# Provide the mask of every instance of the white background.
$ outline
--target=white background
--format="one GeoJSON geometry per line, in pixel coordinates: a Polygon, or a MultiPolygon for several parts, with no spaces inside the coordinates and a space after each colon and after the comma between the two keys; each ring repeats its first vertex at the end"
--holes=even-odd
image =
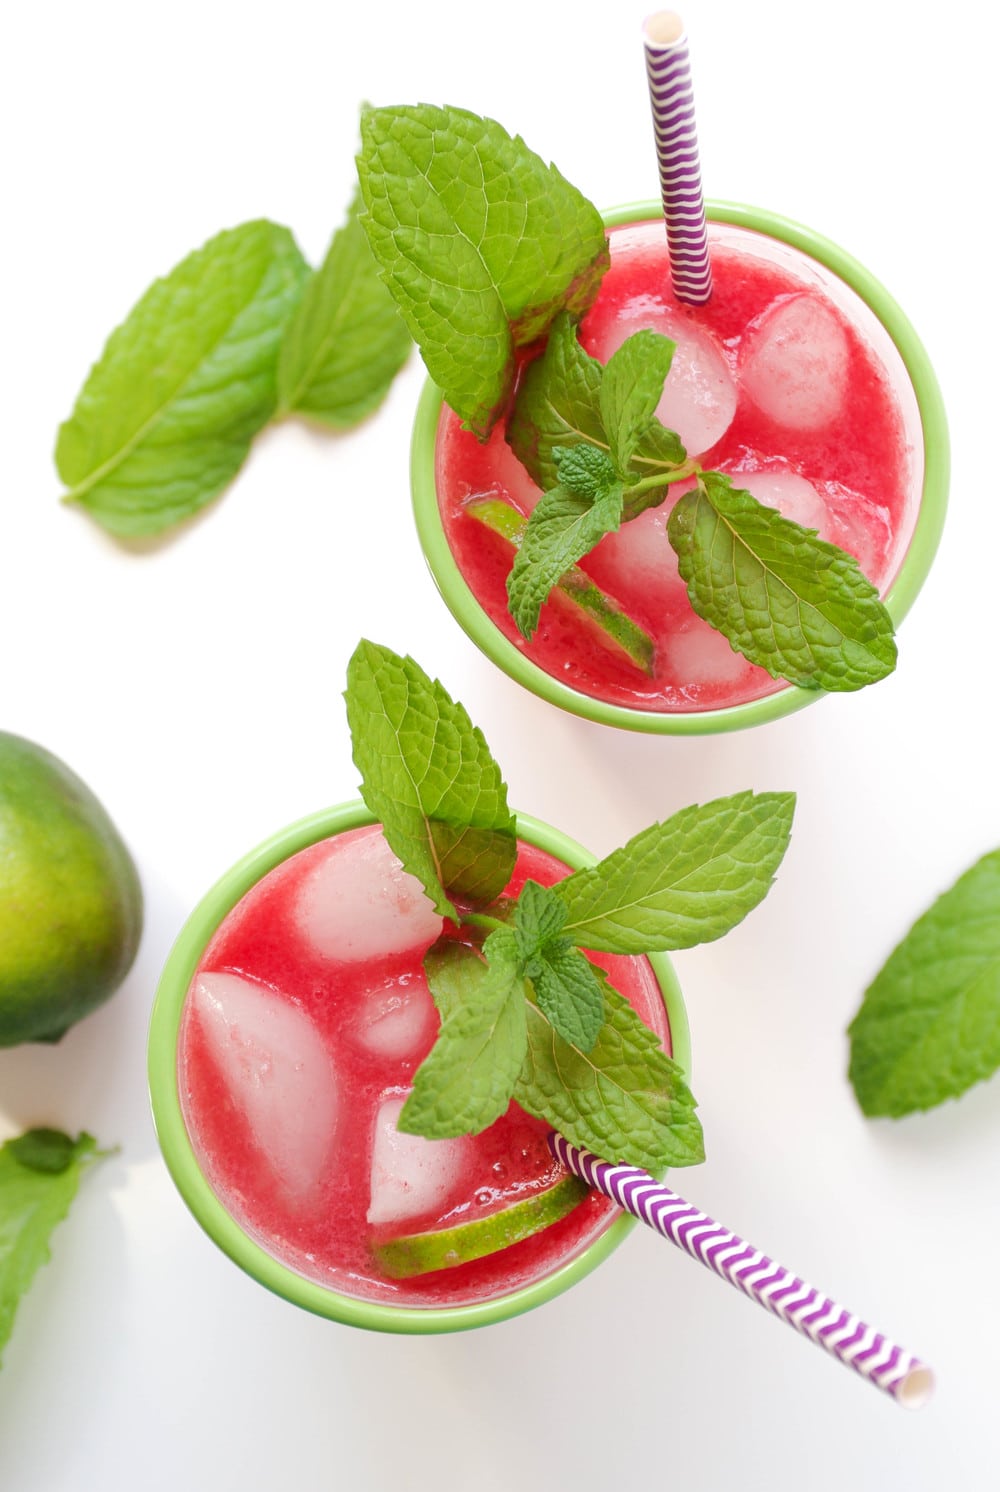
{"type": "Polygon", "coordinates": [[[146,937],[127,985],[60,1045],[0,1052],[0,1134],[39,1122],[89,1130],[121,1152],[92,1173],[19,1315],[0,1375],[0,1485],[8,1492],[245,1488],[589,1489],[657,1483],[700,1489],[978,1488],[996,1485],[1000,1080],[926,1115],[895,1123],[863,1120],[847,1083],[845,1030],[866,985],[913,918],[975,858],[1000,844],[995,732],[998,487],[982,434],[996,427],[996,254],[987,230],[995,137],[996,20],[979,6],[851,0],[822,14],[796,0],[693,0],[687,11],[707,192],[770,206],[839,239],[888,283],[920,331],[941,378],[954,441],[952,507],[935,571],[901,632],[901,666],[888,682],[745,734],[673,741],[633,736],[563,716],[502,677],[458,631],[427,578],[408,513],[407,438],[423,372],[415,357],[374,420],[339,439],[290,424],[266,433],[226,495],[176,537],[128,551],[58,500],[53,440],[106,336],[150,281],[219,229],[261,215],[289,224],[315,263],[350,199],[359,102],[452,102],[498,116],[603,207],[656,193],[637,7],[511,0],[500,10],[444,0],[346,7],[296,0],[278,6],[178,0],[169,6],[63,2],[14,10],[0,44],[3,469],[0,497],[0,727],[34,738],[64,758],[103,799],[136,855],[147,895],[146,937]],[[362,633],[413,654],[467,704],[507,772],[513,805],[556,823],[600,853],[683,804],[746,788],[798,791],[795,839],[769,901],[722,943],[680,955],[709,1162],[679,1179],[693,1200],[934,1364],[940,1384],[931,1406],[911,1416],[650,1234],[639,1231],[585,1283],[530,1316],[476,1333],[416,1340],[368,1335],[305,1316],[246,1279],[199,1233],[159,1159],[146,1103],[143,1044],[156,977],[184,917],[214,878],[253,844],[310,809],[357,795],[340,696],[347,657],[362,633]]]}

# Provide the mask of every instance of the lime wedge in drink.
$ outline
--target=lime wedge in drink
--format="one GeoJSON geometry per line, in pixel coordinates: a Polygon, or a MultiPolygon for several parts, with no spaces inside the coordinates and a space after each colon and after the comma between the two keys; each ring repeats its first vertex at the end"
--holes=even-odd
{"type": "Polygon", "coordinates": [[[388,1277],[400,1279],[458,1266],[497,1252],[529,1237],[565,1217],[587,1196],[589,1188],[575,1177],[566,1176],[549,1188],[482,1218],[446,1229],[396,1237],[372,1246],[375,1260],[388,1277]]]}

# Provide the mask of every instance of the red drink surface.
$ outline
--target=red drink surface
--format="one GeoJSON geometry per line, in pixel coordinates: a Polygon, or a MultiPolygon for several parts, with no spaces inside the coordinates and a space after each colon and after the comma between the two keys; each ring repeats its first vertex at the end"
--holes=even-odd
{"type": "MultiPolygon", "coordinates": [[[[438,1026],[421,969],[422,957],[437,931],[405,951],[347,962],[320,950],[304,933],[300,913],[304,889],[335,845],[354,850],[381,833],[375,828],[354,830],[300,851],[263,878],[237,905],[217,930],[196,971],[181,1023],[178,1069],[182,1111],[195,1152],[214,1191],[239,1224],[265,1249],[297,1272],[346,1294],[391,1305],[444,1306],[483,1301],[531,1284],[583,1250],[618,1214],[604,1198],[592,1193],[566,1218],[534,1236],[484,1259],[399,1282],[384,1277],[372,1259],[371,1246],[397,1235],[457,1226],[541,1191],[563,1174],[546,1147],[548,1127],[515,1105],[482,1135],[463,1138],[458,1180],[444,1200],[396,1224],[368,1221],[374,1135],[380,1105],[409,1091],[414,1071],[431,1047],[438,1026]],[[237,976],[308,1016],[337,1072],[338,1114],[330,1162],[306,1197],[291,1195],[258,1143],[241,1103],[232,1090],[192,992],[205,976],[237,976]],[[430,1016],[404,1054],[372,1052],[363,1035],[369,1014],[415,998],[428,1001],[430,1016]]],[[[669,1028],[659,988],[647,960],[594,954],[594,958],[670,1050],[669,1028]]],[[[549,885],[566,875],[566,867],[540,849],[521,844],[509,892],[516,895],[527,878],[549,885]]]]}
{"type": "MultiPolygon", "coordinates": [[[[756,256],[756,244],[773,242],[739,230],[713,230],[713,295],[706,307],[683,307],[672,296],[662,222],[610,230],[612,264],[579,334],[584,349],[604,363],[624,336],[645,324],[674,337],[689,331],[722,366],[726,382],[694,384],[691,399],[720,408],[733,396],[736,411],[719,437],[694,409],[694,439],[676,426],[704,470],[722,470],[764,502],[851,553],[883,595],[894,578],[915,522],[915,446],[894,389],[901,375],[885,365],[896,354],[870,312],[843,286],[828,296],[815,262],[782,247],[775,262],[756,256]],[[783,369],[772,365],[790,344],[814,391],[782,385],[783,369]],[[831,373],[807,367],[813,345],[830,347],[831,373]],[[804,396],[818,401],[811,425],[802,412],[804,396]],[[703,448],[696,432],[710,430],[703,448]]],[[[506,498],[526,514],[538,499],[538,491],[505,442],[502,426],[482,445],[445,409],[438,431],[436,481],[443,530],[462,575],[495,626],[537,665],[578,692],[618,705],[663,713],[723,708],[764,696],[784,686],[741,657],[691,609],[665,529],[666,515],[688,484],[670,487],[666,501],[603,540],[580,565],[653,638],[656,656],[652,678],[611,648],[570,603],[555,593],[543,609],[539,628],[530,644],[521,637],[508,614],[505,584],[512,560],[511,546],[470,515],[467,504],[479,496],[506,498]]]]}

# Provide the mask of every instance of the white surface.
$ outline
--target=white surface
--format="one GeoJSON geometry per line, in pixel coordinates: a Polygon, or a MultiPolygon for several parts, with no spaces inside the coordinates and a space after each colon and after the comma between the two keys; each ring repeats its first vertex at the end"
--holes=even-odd
{"type": "Polygon", "coordinates": [[[797,0],[693,0],[685,11],[695,70],[704,174],[710,194],[770,205],[838,238],[888,282],[925,339],[949,403],[954,447],[952,511],[935,572],[902,631],[901,667],[889,682],[743,735],[674,741],[632,737],[557,714],[499,675],[458,632],[427,579],[408,514],[407,441],[422,370],[414,359],[379,416],[354,434],[334,439],[291,425],[267,433],[226,496],[175,539],[129,553],[59,501],[52,441],[106,335],[150,281],[219,228],[262,214],[290,224],[315,262],[350,198],[359,102],[451,101],[499,116],[603,206],[656,193],[638,10],[580,2],[569,30],[564,8],[510,0],[500,12],[447,0],[348,7],[293,0],[275,8],[186,0],[162,7],[60,3],[12,10],[3,44],[4,485],[0,509],[1,724],[60,753],[103,799],[137,855],[149,904],[141,956],[120,995],[57,1046],[0,1052],[0,1116],[6,1132],[37,1122],[87,1128],[122,1152],[91,1175],[17,1321],[0,1376],[0,1485],[12,1492],[301,1487],[513,1490],[637,1488],[647,1475],[694,1492],[981,1488],[996,1484],[1000,1080],[934,1112],[896,1124],[864,1121],[845,1080],[845,1027],[866,984],[914,916],[977,855],[1000,844],[995,737],[997,492],[980,434],[995,429],[996,259],[982,232],[991,177],[970,155],[995,138],[996,18],[986,8],[846,0],[834,24],[797,0]],[[933,1363],[940,1382],[932,1405],[910,1416],[650,1234],[638,1233],[587,1282],[530,1316],[476,1333],[423,1341],[370,1336],[302,1315],[246,1279],[199,1233],[159,1161],[146,1103],[143,1040],[156,976],[185,914],[222,869],[281,824],[357,792],[340,697],[347,656],[361,633],[411,652],[467,704],[506,770],[514,805],[559,824],[600,853],[679,805],[748,787],[798,790],[793,848],[769,901],[729,938],[679,957],[710,1160],[681,1179],[692,1199],[933,1363]]]}

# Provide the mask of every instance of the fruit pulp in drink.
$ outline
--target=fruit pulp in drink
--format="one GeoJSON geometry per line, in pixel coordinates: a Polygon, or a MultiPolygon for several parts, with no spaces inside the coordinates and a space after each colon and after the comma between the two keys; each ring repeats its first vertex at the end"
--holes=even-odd
{"type": "MultiPolygon", "coordinates": [[[[611,266],[579,333],[584,349],[604,364],[627,335],[648,326],[678,343],[657,416],[677,433],[703,470],[720,470],[763,502],[852,554],[883,596],[897,574],[916,520],[923,471],[919,416],[905,367],[885,328],[855,293],[816,261],[765,235],[726,225],[711,225],[714,291],[706,307],[684,307],[672,295],[662,221],[611,229],[611,266]]],[[[735,652],[723,636],[692,611],[666,531],[668,512],[692,482],[670,486],[664,502],[603,539],[580,566],[654,642],[652,673],[642,670],[566,597],[554,591],[531,643],[520,636],[507,610],[506,579],[514,556],[510,543],[475,517],[477,499],[500,498],[527,516],[541,494],[506,442],[502,423],[483,445],[446,408],[439,424],[435,466],[440,516],[446,539],[466,583],[497,628],[539,667],[583,695],[642,711],[683,712],[724,708],[765,696],[785,686],[735,652]]]]}
{"type": "MultiPolygon", "coordinates": [[[[178,1083],[185,1122],[198,1161],[220,1200],[242,1228],[281,1263],[341,1293],[394,1306],[453,1306],[489,1300],[535,1282],[586,1248],[617,1215],[607,1200],[592,1192],[565,1217],[532,1236],[485,1257],[403,1280],[387,1278],[372,1251],[392,1237],[463,1226],[547,1190],[564,1174],[545,1143],[549,1127],[512,1103],[507,1113],[480,1135],[434,1141],[400,1135],[393,1124],[418,1066],[432,1046],[439,1023],[422,969],[423,956],[445,926],[416,881],[403,872],[376,825],[346,832],[296,853],[257,883],[221,924],[201,958],[185,1003],[178,1052],[178,1083]]],[[[646,959],[594,954],[613,983],[670,1050],[670,1034],[662,994],[646,959]]],[[[523,841],[507,894],[516,895],[527,878],[550,885],[567,873],[565,865],[523,841]]]]}

